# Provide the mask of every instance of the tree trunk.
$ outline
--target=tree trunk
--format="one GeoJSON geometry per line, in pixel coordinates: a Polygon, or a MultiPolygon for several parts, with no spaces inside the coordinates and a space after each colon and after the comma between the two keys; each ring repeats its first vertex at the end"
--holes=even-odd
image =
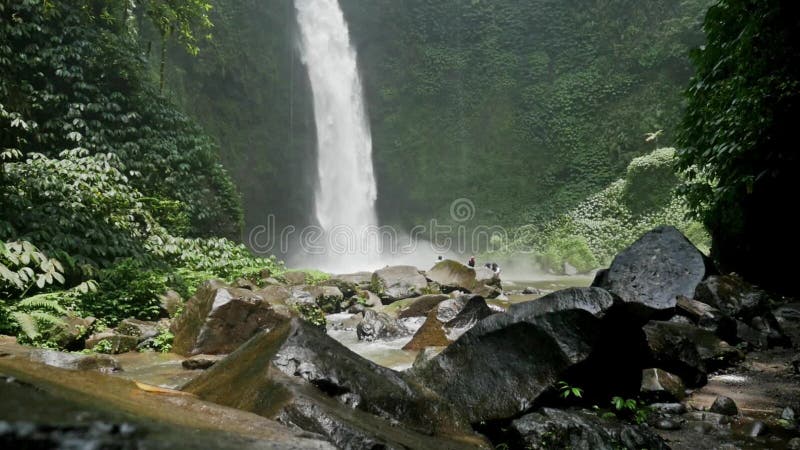
{"type": "Polygon", "coordinates": [[[165,84],[165,70],[167,54],[167,32],[162,33],[161,46],[160,71],[160,92],[162,95],[164,90],[165,84]]]}

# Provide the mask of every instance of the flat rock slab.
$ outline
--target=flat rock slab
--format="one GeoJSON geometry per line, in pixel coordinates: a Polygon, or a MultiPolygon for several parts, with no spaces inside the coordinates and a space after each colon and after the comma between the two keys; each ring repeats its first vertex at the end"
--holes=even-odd
{"type": "MultiPolygon", "coordinates": [[[[350,448],[373,448],[366,444],[423,448],[417,440],[422,435],[460,436],[464,442],[483,442],[474,436],[467,422],[436,395],[405,375],[377,365],[355,354],[317,328],[298,319],[293,319],[269,332],[259,333],[236,351],[188,384],[185,390],[211,401],[252,412],[325,435],[339,446],[350,448]],[[351,447],[352,441],[360,444],[351,447]]],[[[429,437],[431,448],[442,448],[435,439],[429,437]]]]}

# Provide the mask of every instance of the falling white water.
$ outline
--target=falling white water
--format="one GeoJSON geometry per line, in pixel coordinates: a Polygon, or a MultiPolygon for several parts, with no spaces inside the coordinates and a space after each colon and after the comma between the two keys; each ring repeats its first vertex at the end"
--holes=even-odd
{"type": "Polygon", "coordinates": [[[315,195],[315,211],[317,220],[328,236],[335,234],[340,245],[332,245],[326,237],[327,250],[325,258],[315,258],[317,267],[344,270],[340,265],[365,267],[377,261],[376,248],[362,238],[368,230],[378,225],[375,208],[376,186],[373,170],[371,137],[363,99],[363,92],[357,66],[357,55],[350,42],[348,28],[337,0],[295,0],[300,36],[301,57],[308,70],[312,90],[318,145],[318,183],[315,195]]]}

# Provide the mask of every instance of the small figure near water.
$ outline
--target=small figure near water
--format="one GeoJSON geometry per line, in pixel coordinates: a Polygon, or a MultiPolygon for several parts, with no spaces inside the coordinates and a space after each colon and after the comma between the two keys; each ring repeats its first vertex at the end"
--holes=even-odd
{"type": "Polygon", "coordinates": [[[501,271],[500,266],[496,263],[491,263],[491,269],[497,277],[498,276],[499,276],[501,271]]]}
{"type": "Polygon", "coordinates": [[[475,261],[475,257],[473,256],[472,255],[468,261],[467,265],[470,267],[474,268],[476,263],[475,261]]]}

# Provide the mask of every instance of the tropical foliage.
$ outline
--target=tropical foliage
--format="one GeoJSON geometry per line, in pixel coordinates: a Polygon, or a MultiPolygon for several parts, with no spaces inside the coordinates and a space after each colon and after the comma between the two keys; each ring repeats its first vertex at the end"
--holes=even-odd
{"type": "MultiPolygon", "coordinates": [[[[69,316],[93,315],[110,326],[127,316],[151,320],[159,315],[159,297],[169,288],[187,296],[206,278],[221,278],[229,281],[267,269],[279,274],[282,266],[274,259],[254,258],[243,246],[226,238],[240,236],[241,206],[233,183],[218,161],[218,149],[198,127],[154,90],[155,81],[141,53],[138,29],[129,25],[132,2],[106,1],[60,2],[36,1],[0,1],[0,185],[0,333],[16,333],[30,341],[49,346],[47,333],[69,316]]],[[[188,13],[181,8],[203,8],[204,2],[163,2],[162,6],[188,13]]],[[[194,43],[188,34],[191,28],[171,27],[183,44],[194,43]]],[[[169,339],[165,334],[159,345],[165,349],[169,339]]]]}
{"type": "Polygon", "coordinates": [[[766,264],[777,253],[794,256],[800,248],[793,211],[785,199],[788,192],[793,192],[799,172],[797,151],[796,118],[800,112],[800,68],[791,62],[800,59],[800,7],[797,3],[777,0],[722,0],[708,11],[704,24],[708,44],[694,51],[692,56],[697,72],[687,92],[689,103],[682,125],[681,141],[684,147],[679,153],[680,166],[691,183],[685,191],[695,213],[708,227],[714,239],[714,254],[726,269],[734,270],[759,284],[793,293],[791,264],[766,264]]]}

